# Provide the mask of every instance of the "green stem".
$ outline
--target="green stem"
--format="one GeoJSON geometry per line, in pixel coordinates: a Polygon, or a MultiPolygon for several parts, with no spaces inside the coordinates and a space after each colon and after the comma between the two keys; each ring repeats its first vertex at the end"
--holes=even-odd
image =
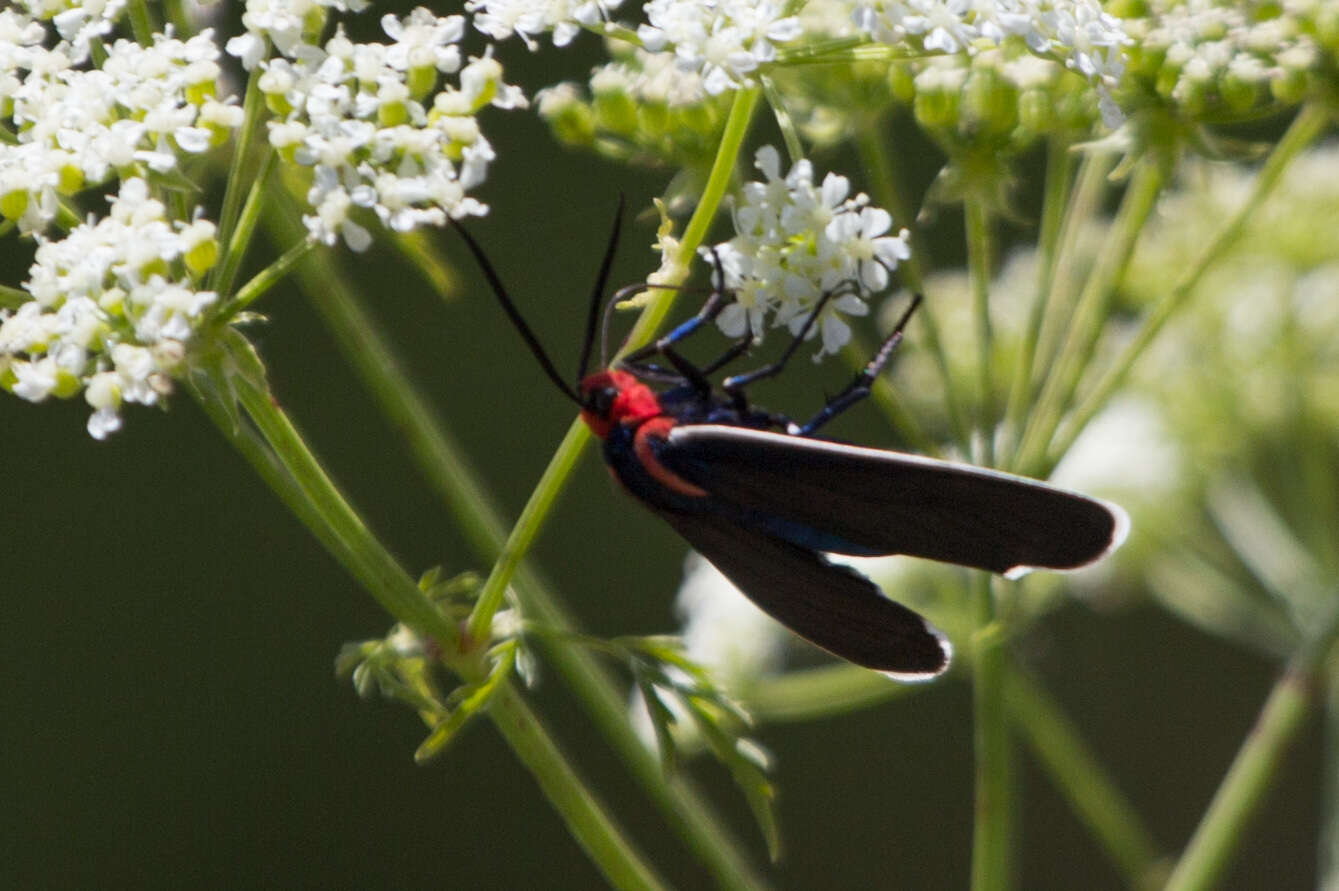
{"type": "Polygon", "coordinates": [[[1024,421],[1024,417],[1033,393],[1032,385],[1037,347],[1053,283],[1066,200],[1070,194],[1070,182],[1074,166],[1074,154],[1069,150],[1070,142],[1053,138],[1048,145],[1041,224],[1038,237],[1036,290],[1020,348],[1004,416],[1002,453],[1011,456],[1024,421]]]}
{"type": "Polygon", "coordinates": [[[771,78],[764,75],[759,80],[782,136],[790,161],[792,165],[806,157],[796,126],[784,103],[784,98],[776,88],[771,78]]]}
{"type": "Polygon", "coordinates": [[[667,887],[641,858],[605,813],[601,804],[576,773],[541,724],[538,717],[526,704],[510,682],[504,681],[490,701],[488,711],[498,729],[536,778],[549,800],[565,818],[581,845],[614,886],[625,889],[651,889],[667,887]]]}
{"type": "Polygon", "coordinates": [[[1158,158],[1146,158],[1138,165],[1094,267],[1090,273],[1071,320],[1066,338],[1046,380],[1022,437],[1017,464],[1022,473],[1035,475],[1043,470],[1043,462],[1054,434],[1070,404],[1081,377],[1093,359],[1094,347],[1105,326],[1116,284],[1127,264],[1137,238],[1147,221],[1165,181],[1164,170],[1158,158]]]}
{"type": "MultiPolygon", "coordinates": [[[[583,423],[579,420],[573,422],[513,529],[482,589],[468,623],[469,634],[476,641],[486,640],[493,616],[502,603],[507,586],[517,566],[537,534],[589,435],[583,423]]],[[[671,286],[681,284],[688,273],[690,262],[706,233],[723,197],[759,97],[759,90],[738,90],[724,129],[713,167],[697,207],[685,229],[674,264],[678,280],[660,283],[671,286]]],[[[660,326],[672,306],[673,290],[659,290],[657,299],[648,304],[629,334],[624,350],[634,349],[647,341],[660,326]]]]}
{"type": "Polygon", "coordinates": [[[289,246],[287,251],[240,288],[235,296],[225,307],[221,314],[222,318],[229,319],[242,311],[285,277],[292,267],[302,259],[317,246],[316,241],[305,238],[289,246]]]}
{"type": "MultiPolygon", "coordinates": [[[[907,448],[920,454],[938,456],[938,444],[931,439],[904,403],[886,374],[875,378],[871,387],[870,395],[874,403],[883,414],[907,448]]],[[[843,354],[854,372],[862,371],[874,353],[873,349],[855,331],[843,350],[843,354]]]]}
{"type": "MultiPolygon", "coordinates": [[[[411,382],[375,320],[362,308],[338,266],[325,257],[298,265],[295,275],[392,426],[403,434],[429,484],[437,491],[473,548],[486,560],[494,561],[504,546],[508,530],[494,499],[482,487],[459,445],[448,435],[437,414],[411,382]]],[[[568,646],[549,636],[539,637],[540,646],[642,786],[713,875],[719,887],[737,889],[763,888],[764,883],[742,856],[740,843],[683,775],[667,778],[657,756],[644,745],[627,723],[625,691],[617,685],[605,666],[581,647],[568,646]]],[[[524,563],[518,568],[513,585],[526,615],[536,622],[558,631],[575,629],[575,623],[565,608],[524,563]]],[[[306,235],[297,210],[289,199],[274,202],[266,220],[276,244],[287,244],[306,235]]]]}
{"type": "Polygon", "coordinates": [[[1304,106],[1272,151],[1257,176],[1251,193],[1237,213],[1223,228],[1179,282],[1147,313],[1138,330],[1109,369],[1081,402],[1051,448],[1047,460],[1052,464],[1062,455],[1122,384],[1137,360],[1145,351],[1170,318],[1181,308],[1211,265],[1236,243],[1257,208],[1275,187],[1289,163],[1323,131],[1330,116],[1319,104],[1304,106]]]}
{"type": "Polygon", "coordinates": [[[979,196],[973,195],[966,200],[964,209],[969,277],[972,292],[978,354],[977,358],[979,399],[977,425],[981,463],[989,466],[994,464],[994,432],[995,420],[993,374],[993,339],[989,308],[989,296],[993,258],[993,240],[988,208],[979,196]]]}
{"type": "MultiPolygon", "coordinates": [[[[911,258],[899,265],[898,274],[908,289],[916,293],[924,293],[924,280],[930,257],[928,246],[914,223],[915,218],[896,172],[900,167],[887,144],[873,125],[857,130],[857,148],[864,168],[869,171],[871,186],[876,202],[892,214],[895,220],[908,227],[911,258]]],[[[939,371],[947,413],[955,441],[964,454],[969,453],[970,439],[966,417],[943,343],[932,300],[927,297],[918,311],[924,334],[923,340],[939,371]]]]}
{"type": "Polygon", "coordinates": [[[741,697],[749,713],[761,723],[790,722],[804,722],[852,712],[918,692],[924,685],[892,682],[881,674],[853,665],[843,663],[790,671],[757,681],[741,691],[741,697]]]}
{"type": "Polygon", "coordinates": [[[1239,751],[1166,885],[1166,891],[1192,891],[1213,887],[1221,877],[1239,846],[1242,833],[1262,802],[1281,766],[1288,749],[1316,702],[1317,671],[1329,655],[1339,631],[1339,609],[1335,609],[1292,661],[1272,690],[1255,725],[1239,751]]]}
{"type": "Polygon", "coordinates": [[[1081,247],[1084,233],[1097,226],[1110,185],[1109,174],[1115,162],[1114,152],[1089,152],[1083,154],[1074,186],[1063,212],[1052,268],[1048,273],[1049,286],[1045,309],[1036,337],[1031,376],[1026,385],[1022,415],[1014,432],[1013,450],[1006,466],[1017,471],[1022,437],[1026,431],[1029,410],[1035,407],[1035,399],[1048,371],[1055,362],[1066,325],[1073,316],[1078,295],[1078,270],[1088,265],[1081,247]]]}
{"type": "MultiPolygon", "coordinates": [[[[267,192],[265,184],[274,168],[277,157],[274,152],[268,152],[251,186],[230,240],[229,249],[221,264],[216,283],[217,292],[222,295],[229,295],[253,236],[262,210],[267,202],[267,192]]],[[[237,305],[235,300],[230,308],[234,313],[246,304],[237,305]]],[[[258,293],[252,296],[248,303],[255,299],[258,293]]],[[[309,242],[304,233],[302,240],[309,242]]],[[[237,300],[242,298],[239,292],[237,300]]]]}
{"type": "Polygon", "coordinates": [[[250,179],[250,189],[245,189],[248,182],[245,173],[260,131],[264,102],[258,83],[263,72],[258,65],[249,75],[243,106],[243,123],[237,138],[237,143],[231,156],[225,192],[219,216],[218,239],[224,250],[220,263],[211,272],[209,283],[210,289],[227,294],[219,285],[225,269],[235,270],[242,263],[239,254],[244,253],[245,245],[235,242],[234,235],[244,195],[255,192],[259,181],[265,178],[263,173],[250,179]]]}
{"type": "Polygon", "coordinates": [[[1105,848],[1132,888],[1152,888],[1158,885],[1157,850],[1151,835],[1128,800],[1122,795],[1060,707],[1037,682],[1018,666],[1010,665],[1004,674],[1004,694],[1013,728],[1026,740],[1071,806],[1105,848]]]}
{"type": "Polygon", "coordinates": [[[0,285],[0,308],[16,308],[32,299],[32,295],[24,289],[4,285],[0,285]]]}
{"type": "Polygon", "coordinates": [[[1322,767],[1323,777],[1321,807],[1322,822],[1318,849],[1319,875],[1316,887],[1324,891],[1339,891],[1339,667],[1332,658],[1327,667],[1327,681],[1325,685],[1324,729],[1322,767]]]}
{"type": "Polygon", "coordinates": [[[127,6],[128,15],[131,25],[131,29],[135,42],[143,46],[149,46],[152,42],[156,27],[145,0],[131,0],[127,6]]]}
{"type": "Polygon", "coordinates": [[[1012,844],[1013,840],[1013,763],[1004,698],[1004,672],[1007,654],[1005,633],[996,622],[991,577],[983,572],[975,572],[971,580],[976,617],[976,631],[973,637],[973,686],[975,769],[975,796],[971,883],[972,891],[1006,891],[1013,886],[1012,844]]]}
{"type": "MultiPolygon", "coordinates": [[[[240,403],[308,504],[303,519],[317,518],[328,529],[321,541],[335,544],[335,553],[376,600],[397,620],[438,642],[448,666],[468,681],[481,681],[486,669],[468,655],[462,656],[456,648],[457,632],[369,530],[330,479],[254,370],[261,367],[249,344],[240,335],[230,331],[223,336],[234,364],[254,371],[230,377],[240,403]]],[[[507,741],[533,775],[574,836],[610,880],[620,888],[658,888],[664,886],[559,751],[538,720],[506,680],[490,702],[489,713],[507,741]]],[[[215,392],[225,392],[222,382],[215,382],[215,392]]]]}

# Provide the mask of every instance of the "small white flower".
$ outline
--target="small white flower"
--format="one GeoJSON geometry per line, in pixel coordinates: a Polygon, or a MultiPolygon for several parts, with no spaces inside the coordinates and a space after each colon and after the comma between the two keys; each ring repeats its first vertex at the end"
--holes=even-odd
{"type": "Polygon", "coordinates": [[[610,14],[621,5],[621,0],[504,0],[470,0],[465,5],[466,10],[473,13],[473,23],[478,30],[496,40],[503,40],[515,34],[533,51],[538,47],[535,35],[551,32],[554,45],[560,47],[567,45],[583,27],[594,27],[608,19],[610,14]]]}
{"type": "Polygon", "coordinates": [[[710,96],[753,83],[752,72],[775,58],[777,45],[793,41],[802,34],[798,17],[784,16],[782,4],[768,0],[749,2],[742,0],[651,0],[644,6],[649,23],[639,27],[638,34],[645,48],[650,52],[672,51],[680,70],[700,76],[703,90],[710,96]]]}

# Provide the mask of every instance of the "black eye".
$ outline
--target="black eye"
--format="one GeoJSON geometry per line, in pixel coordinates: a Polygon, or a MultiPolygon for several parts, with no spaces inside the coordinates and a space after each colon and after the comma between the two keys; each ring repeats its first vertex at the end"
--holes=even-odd
{"type": "Polygon", "coordinates": [[[610,387],[590,391],[586,398],[586,408],[597,416],[604,417],[608,415],[618,395],[618,389],[610,387]]]}

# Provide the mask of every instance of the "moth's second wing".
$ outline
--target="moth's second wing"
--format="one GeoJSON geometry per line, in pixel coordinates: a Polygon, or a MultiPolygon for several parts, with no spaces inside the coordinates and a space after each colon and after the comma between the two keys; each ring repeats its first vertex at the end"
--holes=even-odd
{"type": "Polygon", "coordinates": [[[657,458],[676,475],[703,489],[736,514],[736,520],[810,549],[851,554],[906,554],[1010,575],[1031,568],[1070,569],[1092,563],[1120,544],[1129,525],[1120,507],[1023,477],[924,457],[736,427],[713,425],[684,425],[673,428],[656,449],[657,458]]]}
{"type": "Polygon", "coordinates": [[[656,509],[657,513],[760,608],[801,637],[850,662],[889,674],[900,680],[921,680],[940,674],[949,664],[952,647],[919,614],[885,597],[873,582],[850,568],[833,564],[816,552],[732,523],[728,518],[712,514],[685,514],[656,509]]]}

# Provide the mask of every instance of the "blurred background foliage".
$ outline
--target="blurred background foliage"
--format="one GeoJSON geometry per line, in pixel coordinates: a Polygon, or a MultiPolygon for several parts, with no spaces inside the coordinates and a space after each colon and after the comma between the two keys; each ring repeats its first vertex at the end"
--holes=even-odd
{"type": "MultiPolygon", "coordinates": [[[[428,768],[411,762],[424,728],[400,706],[358,699],[330,670],[341,643],[382,633],[390,621],[254,477],[189,399],[176,398],[170,413],[146,412],[104,444],[83,435],[84,405],[0,402],[8,522],[0,574],[9,609],[2,787],[8,790],[0,874],[8,887],[309,886],[596,887],[602,880],[489,725],[479,722],[428,768]]],[[[1298,637],[1325,614],[1339,568],[1339,186],[1339,153],[1327,148],[1300,162],[1232,255],[1218,263],[1059,476],[1130,507],[1136,532],[1115,566],[1070,587],[1038,586],[1050,609],[1015,649],[1056,698],[1167,852],[1178,851],[1194,828],[1298,637]]],[[[970,688],[956,675],[879,706],[819,721],[764,724],[756,735],[776,755],[785,861],[768,875],[779,887],[962,887],[971,847],[972,771],[970,688]]],[[[453,237],[433,234],[456,264],[455,299],[443,303],[393,249],[332,260],[362,294],[508,516],[517,514],[571,416],[527,356],[453,237]]],[[[493,210],[473,228],[560,365],[574,361],[584,303],[618,193],[639,209],[664,190],[664,175],[560,146],[535,116],[496,114],[485,122],[500,158],[480,196],[493,210]]],[[[401,439],[377,411],[294,285],[268,297],[265,323],[250,328],[279,397],[354,503],[407,566],[486,570],[417,476],[401,439]]],[[[685,549],[668,530],[613,489],[594,455],[587,455],[532,556],[590,631],[600,635],[669,631],[685,549]]],[[[1315,885],[1321,805],[1322,727],[1315,723],[1293,748],[1225,883],[1232,888],[1300,888],[1315,885]]],[[[1239,170],[1207,164],[1189,168],[1143,239],[1117,296],[1129,316],[1158,298],[1244,188],[1239,170]]],[[[1025,750],[1020,750],[1020,888],[1117,888],[1124,882],[1025,750]]],[[[585,775],[675,884],[701,886],[703,877],[554,677],[545,677],[533,698],[585,775]]],[[[587,36],[573,52],[531,55],[515,42],[500,49],[510,80],[521,84],[585,77],[600,48],[587,36]]],[[[798,363],[798,370],[757,390],[759,402],[801,415],[844,381],[845,370],[798,363]]],[[[912,110],[890,103],[886,119],[917,196],[930,192],[944,156],[911,122],[912,110]]],[[[1020,325],[1028,255],[1005,251],[993,296],[1000,352],[1020,325]]],[[[929,281],[953,357],[971,358],[965,282],[951,272],[929,281]]],[[[718,765],[686,764],[763,862],[766,854],[743,803],[718,765]]],[[[1041,156],[1024,145],[1005,243],[1032,239],[1041,156]]],[[[613,280],[639,282],[653,269],[654,219],[628,226],[613,280]]],[[[922,379],[914,326],[895,375],[920,418],[935,419],[943,406],[922,379]]],[[[960,262],[962,217],[946,209],[922,229],[939,268],[960,262]]],[[[845,415],[833,435],[886,448],[900,446],[872,408],[845,415]]],[[[849,149],[835,148],[815,160],[869,190],[849,149]]],[[[20,281],[28,259],[5,242],[0,281],[20,281]]]]}

